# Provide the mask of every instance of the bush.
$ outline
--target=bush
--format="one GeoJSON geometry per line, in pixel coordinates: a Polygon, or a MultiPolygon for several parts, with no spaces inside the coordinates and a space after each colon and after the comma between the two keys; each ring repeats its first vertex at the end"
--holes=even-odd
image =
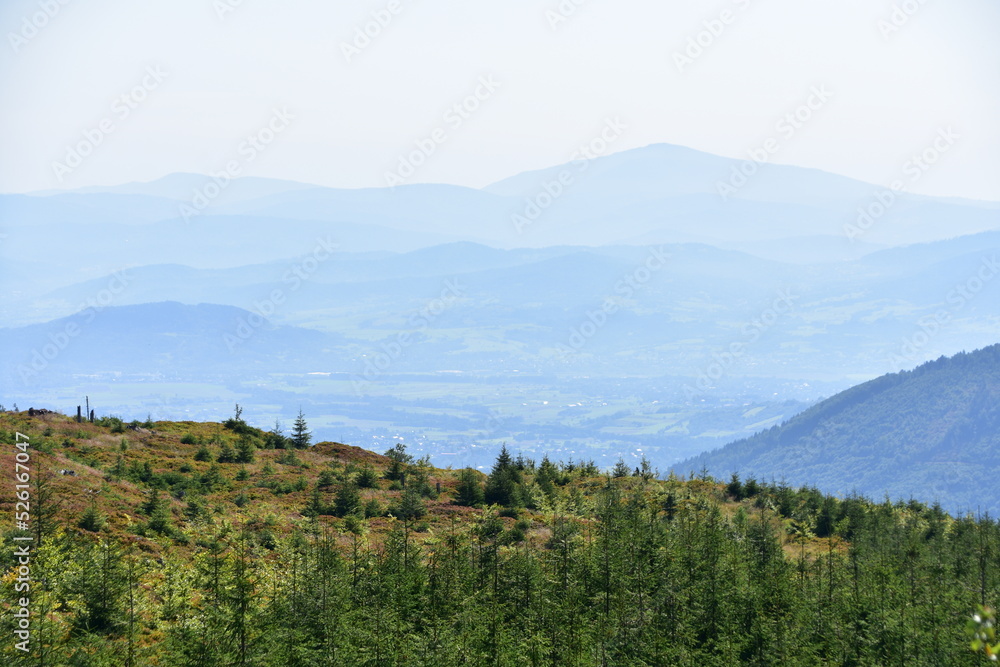
{"type": "Polygon", "coordinates": [[[95,504],[91,503],[77,522],[78,527],[91,532],[100,532],[106,523],[106,517],[96,509],[95,504]]]}
{"type": "Polygon", "coordinates": [[[361,468],[357,478],[357,484],[361,489],[377,488],[379,479],[378,474],[371,465],[366,464],[361,468]]]}
{"type": "Polygon", "coordinates": [[[360,505],[360,496],[357,485],[350,483],[346,483],[341,485],[337,492],[334,504],[334,514],[339,517],[344,517],[358,509],[360,505]]]}
{"type": "Polygon", "coordinates": [[[255,452],[256,448],[249,437],[243,436],[237,445],[235,456],[235,462],[240,463],[252,463],[254,460],[255,452]]]}
{"type": "Polygon", "coordinates": [[[125,430],[124,422],[118,417],[112,416],[105,416],[107,417],[102,417],[96,420],[96,424],[102,427],[110,428],[111,433],[123,433],[125,430]]]}
{"type": "Polygon", "coordinates": [[[228,443],[223,445],[217,458],[218,463],[231,463],[236,462],[236,453],[228,443]]]}
{"type": "Polygon", "coordinates": [[[365,518],[370,518],[384,516],[385,510],[377,500],[373,498],[365,503],[364,508],[364,514],[365,518]]]}
{"type": "Polygon", "coordinates": [[[181,438],[180,441],[182,444],[191,445],[197,444],[197,440],[195,436],[189,433],[185,433],[181,438]]]}
{"type": "Polygon", "coordinates": [[[286,449],[278,459],[277,463],[290,466],[301,466],[301,460],[296,455],[294,450],[286,449]]]}
{"type": "Polygon", "coordinates": [[[426,515],[426,507],[419,493],[412,489],[408,489],[403,494],[399,502],[390,509],[390,513],[406,521],[419,519],[426,515]]]}
{"type": "Polygon", "coordinates": [[[471,468],[464,468],[459,475],[459,482],[457,488],[457,494],[455,500],[457,504],[468,506],[475,506],[484,503],[484,495],[483,484],[481,480],[481,474],[471,468]]]}

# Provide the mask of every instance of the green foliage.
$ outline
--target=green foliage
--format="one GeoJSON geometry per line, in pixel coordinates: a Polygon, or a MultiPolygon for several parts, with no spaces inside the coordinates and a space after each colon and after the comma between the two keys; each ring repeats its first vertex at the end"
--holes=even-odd
{"type": "Polygon", "coordinates": [[[523,505],[523,498],[521,490],[522,479],[520,471],[514,465],[509,452],[504,445],[486,482],[484,494],[486,503],[495,504],[507,507],[517,507],[523,505]]]}
{"type": "Polygon", "coordinates": [[[326,488],[332,486],[336,482],[336,478],[332,471],[328,470],[323,470],[320,474],[317,481],[317,486],[320,488],[326,488]]]}
{"type": "Polygon", "coordinates": [[[183,444],[192,445],[197,444],[197,439],[193,434],[187,433],[181,437],[180,442],[183,444]]]}
{"type": "Polygon", "coordinates": [[[405,445],[398,443],[393,447],[385,452],[385,456],[390,459],[390,463],[384,475],[387,480],[399,483],[399,488],[405,488],[406,476],[413,459],[406,451],[405,445]]]}
{"type": "Polygon", "coordinates": [[[612,476],[615,478],[623,478],[628,476],[631,474],[631,470],[621,457],[619,458],[612,472],[612,476]]]}
{"type": "Polygon", "coordinates": [[[365,518],[370,518],[383,516],[385,513],[384,509],[377,499],[373,498],[365,502],[363,510],[365,518]]]}
{"type": "Polygon", "coordinates": [[[311,433],[308,429],[304,415],[301,408],[293,425],[292,435],[290,439],[292,446],[298,449],[304,449],[310,445],[311,439],[311,433]]]}
{"type": "Polygon", "coordinates": [[[335,516],[342,517],[355,513],[359,508],[361,503],[360,494],[357,485],[352,482],[347,482],[340,485],[336,493],[333,510],[335,516]]]}
{"type": "Polygon", "coordinates": [[[222,445],[222,446],[216,459],[218,463],[233,463],[237,461],[237,455],[234,449],[227,443],[222,445]]]}
{"type": "Polygon", "coordinates": [[[384,453],[384,455],[392,460],[407,466],[413,462],[413,457],[406,452],[406,446],[402,443],[398,443],[384,453]]]}
{"type": "Polygon", "coordinates": [[[277,461],[279,464],[298,467],[302,465],[302,463],[293,450],[287,449],[280,455],[277,461]]]}
{"type": "Polygon", "coordinates": [[[195,461],[204,462],[209,462],[213,461],[213,456],[210,449],[206,446],[202,445],[195,454],[194,459],[195,461]]]}
{"type": "Polygon", "coordinates": [[[78,527],[91,532],[100,532],[106,524],[107,517],[96,508],[96,503],[92,502],[83,513],[77,523],[78,527]]]}
{"type": "Polygon", "coordinates": [[[455,502],[460,505],[473,506],[481,505],[485,499],[483,485],[480,474],[472,468],[465,468],[459,473],[459,477],[455,502]]]}
{"type": "Polygon", "coordinates": [[[356,480],[358,487],[364,489],[378,488],[378,475],[374,468],[369,464],[366,464],[361,467],[356,480]]]}
{"type": "Polygon", "coordinates": [[[194,522],[209,516],[203,500],[196,498],[190,498],[187,502],[183,510],[184,517],[189,521],[194,522]]]}
{"type": "Polygon", "coordinates": [[[400,500],[389,509],[389,513],[405,521],[411,521],[419,519],[425,516],[427,512],[426,507],[421,496],[416,489],[408,488],[402,494],[400,500]]]}
{"type": "Polygon", "coordinates": [[[247,436],[259,434],[259,430],[248,425],[242,418],[242,407],[236,403],[234,416],[223,422],[223,427],[238,435],[247,436]]]}
{"type": "Polygon", "coordinates": [[[726,485],[726,493],[732,500],[739,501],[745,497],[742,483],[741,483],[739,474],[733,471],[730,482],[726,485]]]}
{"type": "Polygon", "coordinates": [[[256,448],[251,437],[243,435],[239,438],[234,456],[234,462],[244,464],[252,463],[254,461],[256,448]]]}
{"type": "Polygon", "coordinates": [[[984,653],[990,660],[996,661],[1000,655],[1000,642],[997,642],[996,623],[995,613],[991,608],[979,605],[978,610],[967,622],[966,633],[970,638],[970,647],[972,651],[984,653]]]}

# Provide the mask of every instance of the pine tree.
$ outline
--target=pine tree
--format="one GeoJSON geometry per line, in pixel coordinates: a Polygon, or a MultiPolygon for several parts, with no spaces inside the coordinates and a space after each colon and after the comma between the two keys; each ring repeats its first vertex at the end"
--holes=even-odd
{"type": "Polygon", "coordinates": [[[455,502],[460,505],[471,506],[479,505],[484,502],[484,491],[480,473],[471,468],[465,468],[460,472],[455,502]]]}
{"type": "Polygon", "coordinates": [[[357,477],[357,483],[359,487],[365,489],[378,487],[378,475],[373,467],[369,464],[365,464],[361,468],[357,477]]]}
{"type": "Polygon", "coordinates": [[[273,428],[269,432],[265,434],[265,439],[264,444],[266,449],[285,449],[288,439],[284,436],[280,421],[276,420],[273,428]]]}
{"type": "Polygon", "coordinates": [[[520,485],[522,481],[520,473],[515,466],[506,445],[504,444],[485,485],[485,502],[510,507],[521,506],[521,493],[520,485]]]}
{"type": "Polygon", "coordinates": [[[412,521],[421,518],[426,515],[426,507],[419,493],[413,488],[409,488],[404,491],[399,503],[390,510],[390,512],[405,521],[412,521]]]}
{"type": "Polygon", "coordinates": [[[234,457],[235,462],[244,464],[253,462],[256,448],[251,438],[247,435],[241,435],[236,447],[236,451],[234,457]]]}
{"type": "Polygon", "coordinates": [[[357,485],[352,482],[348,482],[341,485],[337,492],[334,503],[334,514],[339,517],[344,517],[355,512],[360,507],[360,494],[357,485]]]}
{"type": "Polygon", "coordinates": [[[619,458],[612,472],[612,476],[615,478],[622,478],[630,476],[630,470],[628,466],[621,457],[619,458]]]}
{"type": "Polygon", "coordinates": [[[291,438],[293,446],[298,449],[304,449],[310,445],[311,439],[311,432],[308,430],[306,421],[301,408],[294,423],[291,438]]]}
{"type": "Polygon", "coordinates": [[[236,454],[232,447],[227,443],[223,444],[217,457],[217,461],[220,463],[232,463],[236,461],[236,454]]]}
{"type": "Polygon", "coordinates": [[[738,473],[733,472],[730,481],[727,485],[726,490],[727,494],[734,500],[739,501],[743,499],[744,495],[743,486],[738,473]]]}
{"type": "Polygon", "coordinates": [[[406,453],[405,445],[401,443],[397,443],[394,447],[386,451],[384,455],[390,459],[390,463],[384,475],[387,480],[398,482],[405,486],[406,476],[409,465],[412,463],[413,457],[406,453]]]}
{"type": "Polygon", "coordinates": [[[97,510],[96,503],[96,499],[93,499],[76,524],[81,528],[93,532],[100,532],[106,523],[106,516],[97,510]]]}

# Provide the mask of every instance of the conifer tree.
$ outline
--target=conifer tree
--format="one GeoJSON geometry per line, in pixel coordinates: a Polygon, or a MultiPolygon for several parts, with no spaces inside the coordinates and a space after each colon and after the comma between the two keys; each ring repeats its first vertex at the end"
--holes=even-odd
{"type": "Polygon", "coordinates": [[[501,450],[488,477],[485,488],[485,502],[510,507],[521,505],[520,485],[522,481],[520,473],[515,466],[506,445],[503,445],[501,450]]]}
{"type": "Polygon", "coordinates": [[[484,492],[480,474],[472,468],[464,468],[459,474],[459,479],[457,487],[456,503],[461,505],[470,506],[478,505],[484,502],[484,492]]]}
{"type": "Polygon", "coordinates": [[[311,439],[311,433],[308,429],[304,414],[300,409],[293,426],[291,438],[293,446],[298,449],[305,449],[310,445],[311,439]]]}

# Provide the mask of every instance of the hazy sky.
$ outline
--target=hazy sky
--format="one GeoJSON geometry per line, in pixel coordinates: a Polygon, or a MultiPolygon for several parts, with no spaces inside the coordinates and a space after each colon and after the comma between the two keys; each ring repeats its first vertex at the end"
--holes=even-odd
{"type": "Polygon", "coordinates": [[[600,134],[609,117],[627,124],[612,151],[665,141],[741,159],[775,139],[769,161],[820,168],[884,185],[900,177],[908,160],[928,149],[935,161],[911,191],[1000,201],[1000,4],[993,0],[730,0],[682,3],[647,0],[381,0],[360,2],[317,0],[168,0],[137,2],[102,0],[4,0],[0,5],[2,29],[0,191],[16,192],[155,179],[171,172],[216,172],[235,160],[243,174],[277,177],[341,187],[378,186],[420,142],[431,155],[416,168],[410,182],[446,182],[478,187],[524,170],[562,163],[600,134]],[[957,137],[943,154],[935,154],[934,139],[947,128],[957,137]],[[357,37],[367,27],[373,38],[357,37]]]}

